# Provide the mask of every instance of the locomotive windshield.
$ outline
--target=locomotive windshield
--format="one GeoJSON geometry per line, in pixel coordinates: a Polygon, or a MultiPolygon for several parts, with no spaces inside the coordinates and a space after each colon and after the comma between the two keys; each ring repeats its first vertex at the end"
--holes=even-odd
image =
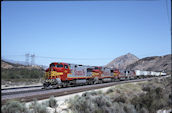
{"type": "Polygon", "coordinates": [[[57,64],[56,67],[63,67],[63,65],[61,64],[57,64]]]}
{"type": "Polygon", "coordinates": [[[50,64],[50,67],[55,67],[55,65],[54,64],[50,64]]]}
{"type": "Polygon", "coordinates": [[[95,67],[95,69],[98,69],[98,67],[95,67]]]}
{"type": "Polygon", "coordinates": [[[55,64],[57,65],[53,64],[50,64],[50,67],[63,67],[63,65],[61,64],[55,64]]]}

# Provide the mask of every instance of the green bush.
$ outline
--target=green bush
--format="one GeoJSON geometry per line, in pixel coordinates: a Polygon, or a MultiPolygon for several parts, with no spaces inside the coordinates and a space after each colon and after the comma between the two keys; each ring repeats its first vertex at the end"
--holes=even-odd
{"type": "Polygon", "coordinates": [[[7,69],[1,68],[1,75],[2,79],[13,79],[28,78],[42,78],[44,74],[44,71],[39,69],[31,69],[17,68],[7,69]]]}

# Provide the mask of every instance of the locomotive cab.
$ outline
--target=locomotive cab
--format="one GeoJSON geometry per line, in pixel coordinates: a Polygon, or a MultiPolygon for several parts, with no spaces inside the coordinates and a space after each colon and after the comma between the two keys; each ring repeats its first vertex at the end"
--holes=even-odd
{"type": "Polygon", "coordinates": [[[46,79],[54,79],[59,78],[63,75],[65,74],[63,73],[66,69],[67,72],[68,68],[68,65],[64,65],[63,63],[51,63],[49,67],[46,71],[46,79]]]}
{"type": "Polygon", "coordinates": [[[68,75],[66,74],[70,72],[69,65],[66,63],[61,63],[53,62],[55,63],[51,63],[48,69],[46,69],[45,77],[44,86],[44,87],[53,86],[53,84],[56,88],[59,84],[60,87],[62,80],[68,75]]]}
{"type": "Polygon", "coordinates": [[[119,75],[120,73],[118,69],[115,69],[114,72],[114,77],[115,79],[119,79],[119,75]]]}
{"type": "Polygon", "coordinates": [[[97,77],[100,78],[102,73],[101,69],[102,68],[97,66],[95,67],[94,67],[92,71],[92,75],[93,77],[97,77]]]}

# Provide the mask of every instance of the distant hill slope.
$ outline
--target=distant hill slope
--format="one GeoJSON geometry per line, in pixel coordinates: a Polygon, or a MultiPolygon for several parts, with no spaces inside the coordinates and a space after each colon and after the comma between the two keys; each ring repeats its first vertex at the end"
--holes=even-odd
{"type": "Polygon", "coordinates": [[[134,55],[130,53],[127,54],[116,58],[115,59],[106,65],[106,67],[113,68],[122,69],[126,69],[127,65],[131,64],[139,60],[139,58],[138,58],[134,55]]]}
{"type": "Polygon", "coordinates": [[[135,70],[137,69],[141,70],[156,71],[162,71],[164,70],[166,72],[170,72],[171,70],[171,54],[167,55],[161,56],[157,56],[147,57],[139,60],[134,63],[127,66],[127,69],[131,70],[135,70]]]}
{"type": "Polygon", "coordinates": [[[6,69],[19,68],[33,69],[39,69],[43,70],[43,68],[39,66],[28,66],[20,64],[17,64],[9,62],[2,60],[1,61],[1,68],[6,69]]]}

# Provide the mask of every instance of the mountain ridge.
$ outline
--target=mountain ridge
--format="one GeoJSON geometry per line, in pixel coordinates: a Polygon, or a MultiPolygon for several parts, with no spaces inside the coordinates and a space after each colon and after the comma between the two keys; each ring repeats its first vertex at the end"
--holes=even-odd
{"type": "Polygon", "coordinates": [[[158,71],[171,72],[171,56],[172,54],[166,54],[168,55],[158,56],[153,56],[147,57],[140,59],[134,63],[127,66],[126,69],[129,70],[138,70],[136,69],[141,70],[154,71],[158,71]]]}
{"type": "Polygon", "coordinates": [[[104,66],[107,67],[112,68],[123,69],[123,71],[126,67],[126,66],[135,62],[140,59],[134,55],[130,53],[127,53],[127,54],[120,56],[116,58],[106,65],[104,66]]]}

